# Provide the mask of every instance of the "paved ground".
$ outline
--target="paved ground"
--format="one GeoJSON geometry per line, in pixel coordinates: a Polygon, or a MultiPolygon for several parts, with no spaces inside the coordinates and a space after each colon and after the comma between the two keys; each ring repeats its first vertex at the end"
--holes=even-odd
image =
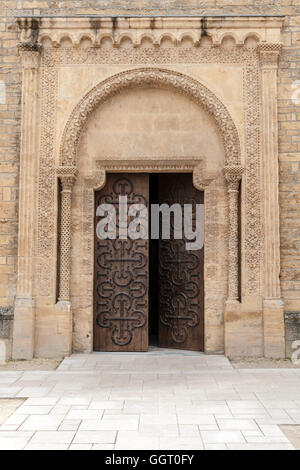
{"type": "Polygon", "coordinates": [[[55,371],[0,371],[0,397],[24,397],[28,399],[0,426],[0,449],[167,449],[290,449],[294,448],[279,426],[300,424],[300,369],[234,369],[225,357],[156,350],[149,353],[96,353],[89,355],[75,355],[65,359],[55,371]]]}
{"type": "Polygon", "coordinates": [[[24,399],[20,398],[0,398],[0,425],[4,423],[15,411],[24,401],[24,399]]]}
{"type": "Polygon", "coordinates": [[[17,371],[24,370],[53,370],[57,368],[61,361],[61,359],[34,359],[32,360],[19,360],[15,361],[15,360],[8,361],[4,363],[0,363],[0,370],[19,370],[17,371]]]}

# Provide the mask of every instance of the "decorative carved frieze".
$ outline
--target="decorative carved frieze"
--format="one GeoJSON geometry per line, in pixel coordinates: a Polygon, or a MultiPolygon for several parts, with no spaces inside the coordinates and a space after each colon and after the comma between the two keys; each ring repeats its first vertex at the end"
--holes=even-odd
{"type": "Polygon", "coordinates": [[[87,41],[94,47],[99,47],[108,40],[116,47],[122,47],[124,41],[129,41],[134,47],[138,47],[146,41],[155,46],[159,47],[167,40],[173,45],[184,45],[188,42],[197,47],[203,38],[208,38],[214,46],[221,46],[226,39],[230,38],[235,46],[241,46],[246,43],[249,37],[261,42],[268,41],[267,31],[272,29],[273,39],[279,38],[280,31],[283,21],[281,17],[207,17],[176,17],[126,18],[94,17],[88,18],[78,17],[69,18],[43,18],[41,22],[37,19],[21,18],[17,20],[23,41],[30,40],[38,30],[41,41],[46,41],[48,45],[56,47],[64,44],[66,39],[71,43],[72,47],[77,47],[87,41]]]}

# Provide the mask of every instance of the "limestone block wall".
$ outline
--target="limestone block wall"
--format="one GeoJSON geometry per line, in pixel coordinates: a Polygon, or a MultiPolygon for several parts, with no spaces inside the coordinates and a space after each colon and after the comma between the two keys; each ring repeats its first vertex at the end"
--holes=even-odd
{"type": "MultiPolygon", "coordinates": [[[[300,0],[84,0],[64,1],[42,0],[1,0],[0,5],[0,185],[0,308],[12,312],[16,290],[18,216],[18,188],[20,137],[21,95],[21,72],[17,47],[18,39],[15,17],[19,15],[75,15],[79,14],[116,15],[212,15],[216,14],[237,15],[286,15],[283,33],[283,48],[280,55],[278,86],[278,110],[280,170],[281,242],[281,284],[287,320],[290,312],[300,312],[300,123],[300,0]]],[[[290,325],[298,325],[294,321],[290,325]]]]}
{"type": "Polygon", "coordinates": [[[284,46],[280,55],[278,85],[279,153],[280,188],[281,228],[281,286],[284,299],[286,312],[300,310],[300,208],[299,204],[300,200],[300,98],[300,16],[291,16],[286,19],[286,24],[283,34],[284,46]]]}

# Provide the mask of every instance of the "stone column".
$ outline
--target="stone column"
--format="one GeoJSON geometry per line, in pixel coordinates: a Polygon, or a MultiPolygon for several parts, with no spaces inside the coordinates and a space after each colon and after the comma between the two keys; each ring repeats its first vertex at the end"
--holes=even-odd
{"type": "Polygon", "coordinates": [[[242,166],[227,166],[224,170],[225,178],[227,182],[228,190],[229,225],[228,246],[228,293],[227,302],[237,302],[239,295],[239,261],[238,244],[239,242],[238,237],[239,227],[238,214],[239,210],[238,206],[239,186],[243,171],[242,166]]]}
{"type": "Polygon", "coordinates": [[[59,286],[58,293],[59,291],[58,300],[61,302],[70,302],[70,291],[71,247],[71,210],[72,188],[77,176],[77,169],[74,167],[60,167],[57,172],[61,183],[61,196],[60,219],[60,242],[59,265],[59,286]]]}
{"type": "Polygon", "coordinates": [[[58,167],[57,174],[61,183],[61,203],[58,209],[60,212],[59,243],[59,264],[57,268],[59,273],[58,300],[55,309],[58,320],[62,341],[61,346],[63,356],[72,354],[72,311],[70,301],[70,288],[71,266],[71,216],[72,190],[77,174],[77,169],[74,167],[66,167],[58,167]]]}
{"type": "Polygon", "coordinates": [[[239,208],[238,204],[239,194],[239,186],[243,171],[243,167],[236,165],[228,166],[224,168],[224,175],[227,183],[228,195],[228,218],[229,222],[228,245],[228,287],[227,298],[224,316],[224,330],[225,352],[228,357],[233,357],[237,355],[242,355],[245,350],[243,345],[244,341],[243,334],[243,328],[244,322],[239,299],[239,208]]]}
{"type": "Polygon", "coordinates": [[[22,43],[19,47],[22,69],[22,105],[21,128],[20,161],[19,206],[18,245],[18,268],[17,291],[15,303],[13,339],[13,346],[12,355],[14,359],[32,359],[34,352],[34,326],[35,308],[33,298],[33,266],[34,234],[36,207],[36,177],[38,161],[39,113],[39,98],[38,94],[39,84],[39,55],[40,48],[39,44],[22,43]]]}
{"type": "Polygon", "coordinates": [[[265,357],[272,357],[276,358],[285,357],[285,340],[283,303],[281,298],[280,279],[280,254],[279,197],[278,142],[277,90],[277,78],[278,60],[281,44],[260,43],[258,47],[261,67],[262,102],[262,159],[264,226],[264,291],[265,295],[264,304],[264,351],[265,357]]]}

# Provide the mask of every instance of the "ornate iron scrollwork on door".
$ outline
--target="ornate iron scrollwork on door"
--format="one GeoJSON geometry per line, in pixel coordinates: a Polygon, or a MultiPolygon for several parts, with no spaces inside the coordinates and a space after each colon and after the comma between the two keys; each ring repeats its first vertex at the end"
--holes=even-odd
{"type": "Polygon", "coordinates": [[[159,265],[160,281],[160,321],[166,326],[170,328],[172,337],[175,343],[182,343],[186,341],[189,332],[189,328],[193,328],[199,324],[200,316],[198,298],[200,294],[200,288],[195,279],[199,276],[192,271],[197,270],[200,263],[200,255],[186,251],[184,240],[167,240],[161,242],[160,261],[159,265]]]}
{"type": "MultiPolygon", "coordinates": [[[[107,329],[110,335],[110,339],[113,344],[121,347],[129,345],[135,350],[134,333],[136,329],[145,329],[147,324],[148,294],[148,240],[112,239],[100,240],[97,237],[95,245],[95,325],[101,328],[99,342],[103,341],[101,347],[103,351],[103,343],[108,344],[106,334],[102,329],[107,329]]],[[[137,204],[147,204],[147,194],[140,194],[134,190],[137,185],[142,186],[139,175],[134,175],[130,178],[124,176],[120,177],[110,174],[108,178],[107,185],[105,189],[96,194],[96,207],[103,203],[115,205],[117,219],[117,227],[119,227],[119,196],[127,196],[128,205],[137,204]]]]}
{"type": "MultiPolygon", "coordinates": [[[[174,239],[174,223],[171,218],[171,238],[167,240],[160,240],[159,249],[159,317],[162,328],[160,326],[160,345],[164,347],[173,347],[192,349],[201,349],[203,316],[203,289],[202,285],[203,275],[203,250],[186,251],[186,238],[178,239],[174,239]],[[192,331],[199,328],[196,334],[192,331]]],[[[175,203],[180,204],[183,210],[184,204],[192,204],[193,225],[195,223],[196,213],[196,203],[203,203],[203,195],[191,186],[191,175],[169,175],[160,177],[159,192],[160,202],[165,202],[170,206],[175,203]]]]}

